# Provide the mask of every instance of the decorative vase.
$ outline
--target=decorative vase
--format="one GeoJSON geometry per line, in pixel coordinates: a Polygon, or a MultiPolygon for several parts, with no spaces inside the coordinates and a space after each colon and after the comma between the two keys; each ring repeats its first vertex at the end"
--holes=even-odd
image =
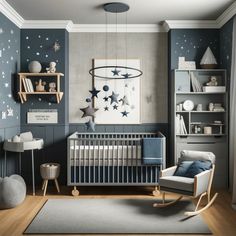
{"type": "Polygon", "coordinates": [[[35,61],[31,61],[28,66],[29,72],[34,73],[39,73],[41,71],[42,67],[40,63],[41,62],[35,61]]]}

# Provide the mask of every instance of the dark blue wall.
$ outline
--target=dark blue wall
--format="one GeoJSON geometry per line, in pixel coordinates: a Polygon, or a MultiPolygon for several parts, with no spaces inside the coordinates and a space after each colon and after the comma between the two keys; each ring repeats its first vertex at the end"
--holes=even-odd
{"type": "MultiPolygon", "coordinates": [[[[21,32],[21,72],[28,72],[28,66],[29,62],[34,60],[39,61],[42,65],[42,72],[46,72],[46,68],[50,65],[48,64],[53,61],[57,63],[56,70],[66,75],[61,78],[61,89],[64,93],[64,96],[59,104],[56,103],[54,95],[50,96],[40,95],[32,95],[27,97],[28,101],[21,106],[21,124],[24,125],[28,123],[26,119],[29,109],[58,109],[58,124],[66,124],[68,121],[68,85],[69,81],[68,70],[68,51],[69,47],[68,36],[68,31],[61,29],[22,29],[21,32]],[[60,45],[60,50],[56,52],[52,49],[54,42],[58,42],[60,45]]],[[[39,78],[35,78],[34,81],[38,81],[39,78]]]]}
{"type": "Polygon", "coordinates": [[[200,61],[204,53],[208,46],[210,47],[213,53],[216,58],[218,63],[220,62],[220,38],[218,29],[174,29],[169,31],[169,68],[170,70],[178,68],[178,57],[185,57],[185,61],[195,61],[197,68],[200,68],[200,61]]]}
{"type": "Polygon", "coordinates": [[[227,22],[220,30],[220,67],[223,68],[227,69],[227,73],[229,79],[230,78],[231,66],[232,45],[232,38],[233,22],[233,18],[227,22]]]}
{"type": "MultiPolygon", "coordinates": [[[[0,13],[0,49],[2,52],[0,59],[0,177],[3,173],[3,158],[4,154],[2,148],[3,140],[10,138],[15,134],[20,132],[20,105],[17,101],[17,74],[20,69],[20,29],[3,15],[4,14],[0,13]],[[6,119],[2,119],[2,112],[7,112],[7,109],[13,109],[13,116],[7,116],[6,119]]],[[[16,164],[13,153],[8,156],[8,174],[15,173],[16,164]]]]}

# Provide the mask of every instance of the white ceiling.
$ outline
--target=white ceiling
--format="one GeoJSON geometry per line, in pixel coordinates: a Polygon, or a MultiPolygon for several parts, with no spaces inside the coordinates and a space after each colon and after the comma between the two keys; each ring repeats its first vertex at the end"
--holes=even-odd
{"type": "MultiPolygon", "coordinates": [[[[215,20],[236,0],[118,0],[74,0],[5,0],[26,20],[71,20],[75,24],[105,24],[105,14],[102,8],[102,4],[109,2],[119,2],[121,1],[130,5],[130,9],[128,12],[128,24],[157,24],[162,22],[165,20],[215,20]]],[[[118,17],[118,23],[124,23],[124,17],[118,17]]],[[[109,23],[115,23],[111,22],[114,18],[109,17],[109,23]]]]}

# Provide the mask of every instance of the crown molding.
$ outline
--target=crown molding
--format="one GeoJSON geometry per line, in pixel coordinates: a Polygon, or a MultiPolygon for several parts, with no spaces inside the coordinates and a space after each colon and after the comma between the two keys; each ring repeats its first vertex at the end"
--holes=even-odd
{"type": "Polygon", "coordinates": [[[24,29],[67,29],[69,31],[72,25],[73,25],[72,21],[60,20],[29,20],[25,20],[22,25],[21,28],[24,29]]]}
{"type": "Polygon", "coordinates": [[[232,4],[215,20],[166,20],[162,25],[154,24],[136,24],[120,25],[116,28],[116,24],[111,24],[107,26],[104,24],[73,24],[73,22],[69,20],[24,20],[22,16],[20,16],[14,8],[4,0],[0,0],[0,11],[19,28],[28,29],[65,29],[69,32],[122,32],[139,33],[144,32],[148,33],[163,32],[167,32],[171,29],[185,29],[208,28],[220,28],[232,18],[236,13],[236,1],[232,4]]]}
{"type": "Polygon", "coordinates": [[[235,15],[236,15],[236,2],[235,2],[229,6],[216,20],[216,22],[219,28],[220,28],[226,23],[235,15]]]}
{"type": "Polygon", "coordinates": [[[215,20],[166,20],[163,25],[166,31],[168,31],[171,29],[194,29],[203,28],[201,29],[208,28],[219,28],[215,20]]]}
{"type": "Polygon", "coordinates": [[[0,0],[0,12],[4,15],[17,26],[18,26],[20,29],[22,25],[24,21],[24,20],[16,11],[15,9],[10,6],[10,4],[9,4],[4,0],[0,0]]]}
{"type": "Polygon", "coordinates": [[[165,32],[164,28],[162,26],[155,24],[130,24],[124,25],[126,24],[120,24],[116,26],[115,24],[107,24],[109,25],[103,24],[73,24],[69,31],[70,32],[116,32],[123,33],[121,32],[137,33],[146,32],[146,33],[165,32]]]}

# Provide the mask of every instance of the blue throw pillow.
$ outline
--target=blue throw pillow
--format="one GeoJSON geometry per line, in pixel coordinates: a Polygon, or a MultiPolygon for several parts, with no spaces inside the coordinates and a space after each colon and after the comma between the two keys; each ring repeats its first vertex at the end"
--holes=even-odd
{"type": "Polygon", "coordinates": [[[186,173],[189,168],[193,163],[193,161],[183,161],[179,163],[176,170],[174,174],[174,176],[180,176],[184,177],[186,173]]]}
{"type": "Polygon", "coordinates": [[[192,178],[196,175],[206,170],[208,170],[212,168],[212,163],[209,161],[204,161],[196,160],[198,161],[194,161],[189,167],[184,176],[185,177],[192,178]]]}

